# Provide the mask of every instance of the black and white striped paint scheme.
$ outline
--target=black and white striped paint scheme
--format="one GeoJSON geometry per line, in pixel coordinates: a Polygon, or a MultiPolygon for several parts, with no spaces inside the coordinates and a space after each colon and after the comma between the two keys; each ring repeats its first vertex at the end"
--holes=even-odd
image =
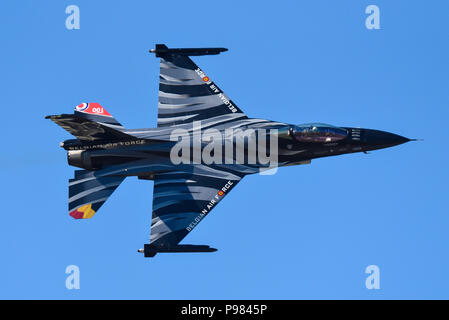
{"type": "MultiPolygon", "coordinates": [[[[204,48],[170,49],[163,45],[156,45],[156,49],[151,50],[160,60],[158,115],[158,128],[140,129],[126,129],[98,104],[80,104],[73,114],[64,114],[47,117],[74,135],[76,139],[64,141],[61,146],[68,151],[68,163],[84,170],[76,170],[74,178],[69,180],[69,211],[73,218],[91,218],[126,177],[135,176],[141,179],[154,181],[153,203],[149,243],[141,251],[149,258],[160,252],[209,252],[217,250],[205,245],[186,245],[180,243],[218,204],[246,175],[257,173],[266,166],[256,163],[234,161],[209,164],[194,162],[175,164],[170,160],[170,152],[177,142],[172,139],[173,130],[182,129],[192,140],[199,139],[200,148],[207,144],[201,138],[201,134],[209,129],[216,129],[225,141],[228,129],[253,130],[257,132],[276,132],[277,146],[276,153],[277,167],[310,163],[311,159],[356,152],[361,152],[394,146],[411,140],[397,135],[382,131],[356,128],[336,127],[319,123],[296,125],[248,117],[211,79],[207,73],[198,67],[189,57],[224,52],[225,48],[204,48]],[[194,128],[199,123],[201,128],[194,128]]],[[[235,140],[231,140],[232,148],[237,148],[235,140]]],[[[191,153],[195,152],[193,145],[191,153]]]]}

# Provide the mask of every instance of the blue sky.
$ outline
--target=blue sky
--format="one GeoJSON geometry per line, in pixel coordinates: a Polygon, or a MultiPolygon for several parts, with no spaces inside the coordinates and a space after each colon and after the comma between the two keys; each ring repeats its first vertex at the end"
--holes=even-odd
{"type": "Polygon", "coordinates": [[[27,1],[5,1],[0,5],[1,69],[1,94],[4,112],[2,148],[2,221],[0,225],[0,298],[117,299],[341,299],[449,298],[448,218],[448,93],[449,55],[447,15],[448,1],[309,1],[247,2],[173,1],[170,5],[154,1],[27,1]],[[66,164],[66,152],[57,145],[71,136],[43,117],[49,114],[70,113],[80,102],[99,102],[127,128],[155,127],[157,111],[158,60],[147,52],[158,42],[174,47],[217,46],[230,48],[225,54],[194,59],[248,116],[294,123],[323,122],[337,125],[380,129],[424,140],[374,152],[314,160],[311,165],[280,169],[275,176],[249,176],[186,238],[185,243],[208,244],[220,250],[212,254],[160,254],[154,259],[145,259],[135,251],[148,241],[153,183],[128,177],[92,220],[76,221],[67,215],[67,182],[74,170],[66,164]],[[65,267],[74,264],[81,268],[80,290],[65,289],[65,267]],[[381,30],[365,29],[365,7],[370,4],[379,5],[381,30]],[[71,4],[80,6],[81,30],[65,29],[66,7],[71,4]],[[380,267],[380,290],[365,289],[365,267],[373,264],[380,267]]]}

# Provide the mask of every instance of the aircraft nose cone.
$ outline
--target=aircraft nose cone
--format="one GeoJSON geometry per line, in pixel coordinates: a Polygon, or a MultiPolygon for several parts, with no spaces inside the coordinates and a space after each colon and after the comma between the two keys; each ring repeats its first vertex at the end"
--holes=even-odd
{"type": "Polygon", "coordinates": [[[367,146],[374,147],[382,148],[394,146],[405,143],[411,140],[402,136],[387,132],[378,130],[365,129],[364,132],[363,141],[367,146]]]}

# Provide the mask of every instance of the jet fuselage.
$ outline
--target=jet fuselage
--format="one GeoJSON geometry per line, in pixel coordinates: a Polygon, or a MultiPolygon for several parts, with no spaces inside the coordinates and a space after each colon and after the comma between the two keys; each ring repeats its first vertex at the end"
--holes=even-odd
{"type": "Polygon", "coordinates": [[[248,117],[189,56],[217,55],[228,50],[224,48],[169,48],[163,44],[158,44],[150,51],[160,58],[157,128],[129,130],[114,118],[103,106],[96,102],[84,102],[76,106],[73,114],[50,115],[46,117],[72,134],[77,139],[64,141],[61,145],[67,152],[69,164],[85,170],[75,170],[73,178],[69,179],[68,214],[75,219],[91,219],[127,176],[136,176],[141,179],[154,180],[150,240],[140,251],[146,257],[153,257],[159,252],[212,252],[217,250],[206,245],[179,244],[222,200],[246,175],[256,173],[273,174],[278,167],[311,163],[311,159],[358,152],[363,152],[395,146],[411,140],[398,135],[378,130],[334,126],[320,123],[296,125],[248,117]]]}
{"type": "MultiPolygon", "coordinates": [[[[340,128],[328,125],[318,124],[290,125],[274,122],[264,121],[262,128],[260,123],[235,128],[231,137],[226,130],[218,130],[222,142],[214,141],[221,150],[221,160],[213,162],[203,161],[210,165],[226,166],[237,171],[244,170],[247,174],[257,172],[268,165],[258,161],[257,156],[260,151],[260,131],[265,130],[267,139],[266,153],[275,152],[270,156],[276,156],[276,166],[287,166],[308,163],[311,159],[358,152],[363,152],[395,146],[410,141],[409,139],[398,135],[378,130],[344,127],[340,128]],[[277,139],[277,145],[275,150],[271,149],[270,142],[272,138],[277,139]],[[251,163],[250,156],[251,152],[255,152],[256,161],[251,163]],[[239,159],[237,150],[243,151],[245,157],[239,159]],[[312,131],[302,136],[303,129],[312,131]],[[232,145],[232,152],[227,152],[228,145],[232,145]],[[251,151],[251,145],[256,148],[251,151]],[[331,130],[339,132],[334,134],[331,130]]],[[[150,178],[159,171],[152,167],[156,164],[162,164],[166,166],[180,165],[172,161],[172,151],[179,143],[179,136],[173,135],[173,128],[171,131],[156,128],[131,130],[125,132],[136,139],[130,140],[81,142],[77,140],[67,140],[60,145],[68,151],[68,164],[88,170],[95,170],[116,166],[126,169],[126,164],[134,165],[138,163],[142,170],[132,170],[126,175],[135,175],[145,178],[150,178]],[[149,165],[148,169],[145,164],[149,165]]],[[[189,150],[188,156],[183,158],[185,164],[202,162],[202,156],[212,141],[204,138],[209,136],[206,129],[196,131],[184,129],[189,150]],[[195,158],[195,153],[201,156],[195,158]]],[[[164,173],[167,169],[163,167],[159,170],[164,173]]]]}

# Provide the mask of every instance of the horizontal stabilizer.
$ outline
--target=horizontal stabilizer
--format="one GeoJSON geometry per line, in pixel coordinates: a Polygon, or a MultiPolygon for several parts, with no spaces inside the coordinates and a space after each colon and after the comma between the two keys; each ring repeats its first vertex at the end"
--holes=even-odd
{"type": "Polygon", "coordinates": [[[48,116],[45,118],[51,120],[66,130],[80,140],[87,141],[112,140],[135,139],[135,137],[131,136],[104,124],[86,118],[77,114],[63,114],[59,115],[48,116]]]}
{"type": "Polygon", "coordinates": [[[96,177],[94,171],[80,170],[75,170],[75,178],[69,180],[69,214],[75,219],[85,219],[92,218],[99,209],[125,178],[125,176],[106,176],[96,177]]]}

